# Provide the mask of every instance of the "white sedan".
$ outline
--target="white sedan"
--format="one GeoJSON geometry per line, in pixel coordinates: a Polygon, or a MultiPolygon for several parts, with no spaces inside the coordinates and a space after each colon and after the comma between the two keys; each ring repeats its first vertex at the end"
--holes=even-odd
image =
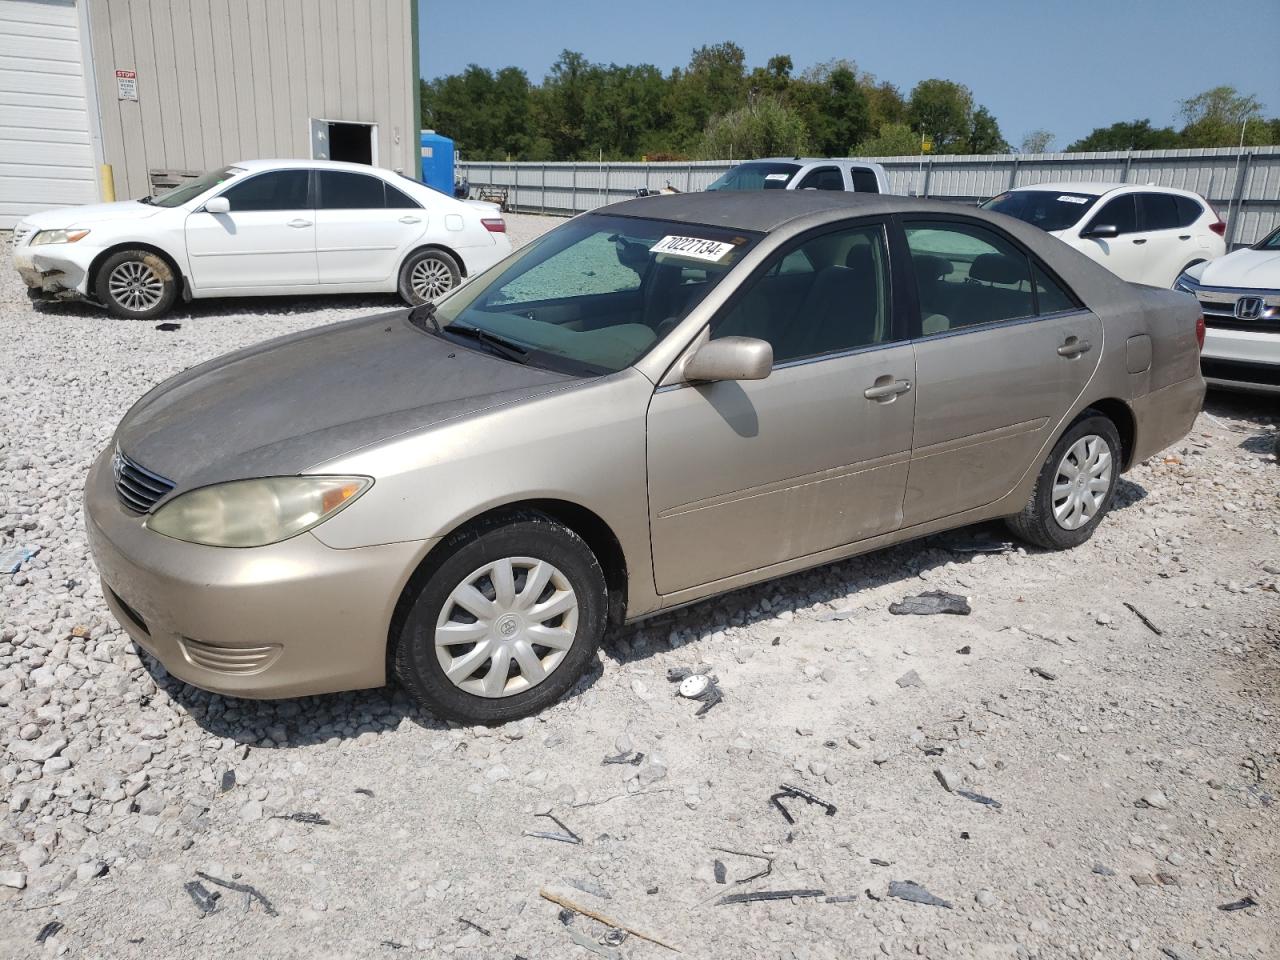
{"type": "Polygon", "coordinates": [[[1190,268],[1178,280],[1176,287],[1197,297],[1203,311],[1206,333],[1201,359],[1202,374],[1209,384],[1230,389],[1266,393],[1280,393],[1280,228],[1251,247],[1238,250],[1222,258],[1190,268]]]}
{"type": "Polygon", "coordinates": [[[1106,267],[1125,280],[1169,289],[1189,266],[1221,257],[1225,252],[1225,224],[1205,199],[1190,191],[1161,186],[1114,183],[1060,182],[1018,187],[982,203],[983,208],[1010,215],[1040,227],[1106,267]]]}
{"type": "Polygon", "coordinates": [[[100,304],[122,318],[150,319],[166,312],[178,298],[396,291],[406,302],[419,303],[439,297],[465,278],[484,271],[511,252],[504,221],[495,205],[457,200],[392,172],[358,164],[323,161],[258,160],[241,162],[207,174],[155,198],[52,210],[31,215],[15,227],[14,262],[33,300],[81,299],[100,304]]]}

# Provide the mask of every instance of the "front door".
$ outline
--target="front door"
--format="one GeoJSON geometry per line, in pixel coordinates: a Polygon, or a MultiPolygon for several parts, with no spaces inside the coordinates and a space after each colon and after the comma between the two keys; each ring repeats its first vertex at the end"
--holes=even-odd
{"type": "Polygon", "coordinates": [[[317,172],[318,188],[316,219],[317,266],[320,284],[357,283],[375,285],[393,280],[405,256],[427,229],[427,212],[414,200],[379,177],[367,174],[345,171],[322,170],[317,172]]]}
{"type": "Polygon", "coordinates": [[[1082,232],[1082,236],[1073,239],[1072,245],[1123,279],[1133,282],[1144,282],[1149,237],[1141,228],[1135,193],[1130,192],[1111,198],[1092,218],[1082,232]],[[1090,238],[1086,236],[1095,226],[1114,225],[1118,232],[1114,237],[1090,238]]]}
{"type": "Polygon", "coordinates": [[[1081,306],[1038,262],[1000,233],[971,221],[906,219],[904,225],[919,292],[920,315],[915,342],[917,389],[913,448],[904,506],[904,525],[910,526],[989,504],[1008,494],[1035,461],[1044,443],[1059,432],[1063,420],[1093,374],[1103,343],[1102,321],[1081,306]]]}
{"type": "Polygon", "coordinates": [[[230,203],[229,213],[195,212],[188,216],[185,231],[193,288],[200,291],[251,292],[255,289],[314,285],[317,279],[315,217],[309,189],[309,169],[283,169],[236,178],[220,195],[230,203]]]}
{"type": "Polygon", "coordinates": [[[864,222],[800,240],[772,257],[713,321],[710,337],[747,336],[768,340],[774,348],[774,370],[766,380],[659,387],[648,414],[649,493],[655,579],[658,593],[667,594],[815,553],[896,529],[900,523],[913,420],[914,352],[893,312],[884,224],[864,222]]]}

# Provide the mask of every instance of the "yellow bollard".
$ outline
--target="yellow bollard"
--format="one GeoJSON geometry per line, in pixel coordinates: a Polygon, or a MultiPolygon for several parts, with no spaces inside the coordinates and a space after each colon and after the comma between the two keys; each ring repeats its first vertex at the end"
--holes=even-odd
{"type": "Polygon", "coordinates": [[[110,203],[116,201],[113,171],[112,165],[108,164],[101,164],[99,169],[100,187],[102,202],[110,203]]]}

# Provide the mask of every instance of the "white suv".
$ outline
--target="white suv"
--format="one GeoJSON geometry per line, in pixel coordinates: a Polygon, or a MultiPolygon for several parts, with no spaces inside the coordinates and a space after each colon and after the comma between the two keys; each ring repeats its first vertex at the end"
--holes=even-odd
{"type": "Polygon", "coordinates": [[[1010,215],[1048,231],[1128,281],[1169,288],[1190,266],[1222,256],[1225,252],[1225,224],[1203,198],[1193,192],[1172,188],[1109,183],[1059,182],[1019,187],[984,202],[982,208],[1010,215]]]}

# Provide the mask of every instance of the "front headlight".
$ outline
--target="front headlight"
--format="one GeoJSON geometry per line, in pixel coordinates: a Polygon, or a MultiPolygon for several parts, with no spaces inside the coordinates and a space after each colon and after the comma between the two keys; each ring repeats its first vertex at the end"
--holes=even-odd
{"type": "Polygon", "coordinates": [[[1174,284],[1175,289],[1188,293],[1195,294],[1198,287],[1198,283],[1185,272],[1179,275],[1174,284]]]}
{"type": "Polygon", "coordinates": [[[59,229],[57,230],[48,230],[37,232],[30,241],[30,245],[73,243],[82,239],[91,232],[87,229],[59,229]]]}
{"type": "Polygon", "coordinates": [[[161,507],[146,523],[152,531],[181,540],[204,545],[227,547],[253,547],[276,543],[308,530],[334,515],[357,498],[374,483],[366,477],[294,476],[235,481],[197,489],[181,495],[161,507]]]}

